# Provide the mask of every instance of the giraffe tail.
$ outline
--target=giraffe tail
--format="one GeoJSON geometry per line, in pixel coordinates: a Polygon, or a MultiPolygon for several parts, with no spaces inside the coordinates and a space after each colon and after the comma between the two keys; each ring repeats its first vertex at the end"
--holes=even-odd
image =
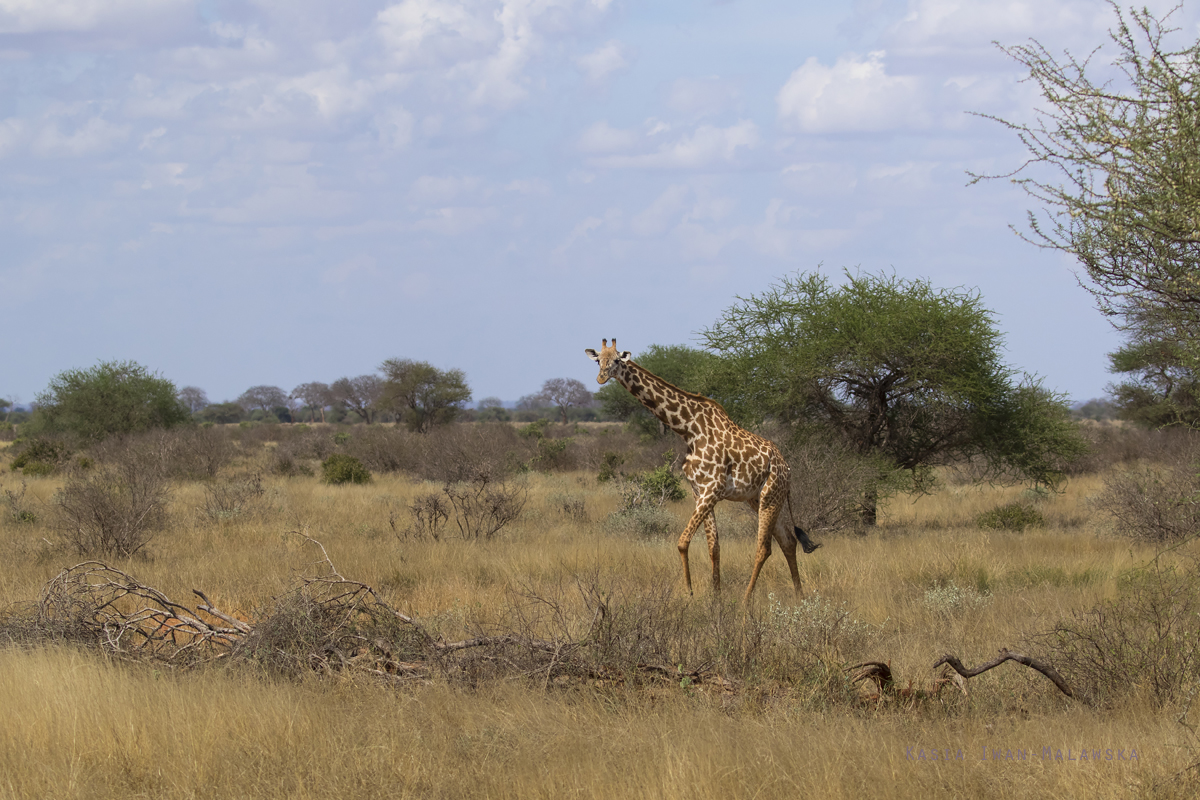
{"type": "Polygon", "coordinates": [[[793,534],[801,546],[805,554],[811,554],[823,544],[813,542],[807,533],[801,528],[795,525],[793,513],[790,500],[790,490],[787,496],[787,501],[789,516],[793,526],[793,534]]]}

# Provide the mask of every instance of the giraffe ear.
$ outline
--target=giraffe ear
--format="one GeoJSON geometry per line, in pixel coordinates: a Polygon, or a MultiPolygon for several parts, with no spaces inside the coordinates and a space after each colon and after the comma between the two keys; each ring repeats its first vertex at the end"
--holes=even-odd
{"type": "Polygon", "coordinates": [[[624,362],[631,360],[631,351],[625,351],[620,354],[619,359],[624,362]]]}
{"type": "Polygon", "coordinates": [[[594,349],[585,349],[585,354],[594,361],[599,362],[599,357],[594,349]]]}

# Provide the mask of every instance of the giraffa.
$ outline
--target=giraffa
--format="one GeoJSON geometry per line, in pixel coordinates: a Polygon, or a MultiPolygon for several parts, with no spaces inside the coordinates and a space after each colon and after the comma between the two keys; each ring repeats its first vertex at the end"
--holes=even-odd
{"type": "Polygon", "coordinates": [[[714,508],[720,499],[747,503],[758,516],[757,558],[744,599],[748,603],[760,571],[771,550],[771,535],[782,546],[798,600],[801,586],[796,557],[797,541],[808,554],[821,545],[812,543],[805,532],[795,525],[790,536],[779,515],[785,503],[790,506],[790,470],[777,445],[734,424],[718,401],[681,390],[632,361],[630,351],[618,352],[615,337],[611,346],[603,338],[601,351],[584,350],[599,366],[598,383],[603,384],[614,378],[670,429],[681,436],[687,444],[683,472],[692,487],[697,506],[677,544],[689,594],[692,590],[688,553],[690,541],[702,523],[709,547],[714,591],[720,589],[720,555],[714,508]]]}

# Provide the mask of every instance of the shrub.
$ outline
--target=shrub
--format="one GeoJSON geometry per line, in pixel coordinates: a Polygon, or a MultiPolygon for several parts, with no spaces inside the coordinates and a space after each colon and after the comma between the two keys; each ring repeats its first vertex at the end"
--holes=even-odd
{"type": "Polygon", "coordinates": [[[684,500],[687,496],[682,478],[667,463],[653,470],[635,476],[631,481],[638,485],[650,498],[660,498],[657,504],[661,505],[668,501],[676,502],[684,500]]]}
{"type": "Polygon", "coordinates": [[[1040,527],[1044,525],[1044,516],[1035,508],[1025,503],[1017,501],[1002,505],[981,514],[975,520],[977,526],[982,529],[993,530],[1007,530],[1021,532],[1028,527],[1040,527]]]}
{"type": "Polygon", "coordinates": [[[173,447],[168,468],[173,477],[196,479],[213,479],[219,471],[230,464],[237,453],[237,447],[223,428],[193,426],[177,429],[168,435],[173,447]]]}
{"type": "Polygon", "coordinates": [[[21,470],[26,476],[40,476],[49,474],[68,462],[72,454],[72,449],[62,439],[41,436],[17,441],[11,449],[15,454],[10,466],[14,471],[21,470]]]}
{"type": "Polygon", "coordinates": [[[413,465],[416,446],[414,439],[418,436],[402,428],[389,428],[375,425],[361,427],[354,436],[344,443],[345,452],[356,457],[373,472],[399,472],[409,470],[413,465]]]}
{"type": "Polygon", "coordinates": [[[1178,541],[1196,534],[1200,529],[1200,475],[1195,458],[1196,450],[1193,446],[1190,452],[1178,454],[1166,464],[1145,465],[1113,473],[1106,479],[1104,492],[1095,500],[1095,505],[1113,518],[1117,533],[1139,540],[1162,543],[1178,541]]]}
{"type": "Polygon", "coordinates": [[[603,461],[596,479],[601,483],[605,483],[619,476],[617,469],[625,460],[625,455],[619,452],[607,451],[603,455],[603,461]]]}
{"type": "MultiPolygon", "coordinates": [[[[790,492],[790,507],[794,523],[812,534],[854,529],[862,524],[862,504],[869,491],[874,491],[877,498],[886,493],[886,487],[880,487],[880,463],[876,460],[856,453],[844,443],[831,437],[811,435],[784,448],[784,455],[791,469],[790,492]]],[[[782,430],[766,430],[767,437],[782,442],[788,434],[782,430]]]]}
{"type": "Polygon", "coordinates": [[[1195,590],[1200,574],[1195,562],[1182,569],[1155,560],[1120,577],[1117,598],[1108,599],[1091,609],[1058,622],[1053,630],[1035,637],[1035,643],[1059,666],[1078,697],[1093,704],[1107,705],[1141,691],[1163,705],[1181,697],[1200,675],[1200,594],[1195,590]]]}
{"type": "Polygon", "coordinates": [[[55,465],[43,462],[36,461],[26,464],[22,470],[22,474],[28,477],[45,477],[53,474],[57,470],[55,465]]]}
{"type": "Polygon", "coordinates": [[[348,483],[365,484],[371,482],[371,474],[358,458],[349,455],[340,453],[335,453],[322,462],[322,480],[326,483],[334,485],[340,485],[348,483]]]}
{"type": "Polygon", "coordinates": [[[255,473],[236,479],[211,483],[204,485],[205,499],[201,510],[210,520],[224,520],[241,516],[249,512],[253,502],[264,495],[261,476],[255,473]]]}
{"type": "Polygon", "coordinates": [[[608,517],[607,523],[610,527],[620,532],[648,538],[660,538],[671,533],[678,525],[673,515],[663,507],[669,500],[682,500],[684,496],[681,482],[665,463],[659,468],[621,483],[618,488],[621,498],[619,509],[608,517]]]}
{"type": "Polygon", "coordinates": [[[69,477],[65,485],[54,497],[52,525],[71,548],[83,555],[110,555],[128,557],[138,553],[165,524],[169,489],[161,463],[135,447],[129,447],[109,460],[86,472],[76,472],[69,477]]]}
{"type": "Polygon", "coordinates": [[[527,500],[527,490],[523,484],[511,484],[484,471],[479,471],[468,481],[446,483],[440,492],[429,493],[419,496],[409,509],[414,524],[398,534],[403,538],[426,538],[438,540],[450,530],[456,529],[459,537],[465,540],[491,539],[507,525],[519,517],[527,500]]]}
{"type": "Polygon", "coordinates": [[[993,596],[989,593],[980,593],[977,589],[970,587],[959,587],[954,580],[945,583],[936,585],[925,592],[924,599],[924,605],[935,612],[945,615],[951,615],[957,612],[981,607],[988,604],[993,596]]]}
{"type": "Polygon", "coordinates": [[[19,492],[3,488],[4,502],[8,509],[6,516],[12,523],[36,523],[38,518],[36,513],[29,509],[25,501],[27,486],[23,480],[19,492]]]}
{"type": "Polygon", "coordinates": [[[452,483],[472,480],[477,473],[485,473],[495,479],[512,474],[536,455],[537,439],[523,439],[511,425],[497,425],[454,424],[436,427],[427,434],[413,437],[412,463],[407,469],[420,479],[442,483],[452,483]]]}

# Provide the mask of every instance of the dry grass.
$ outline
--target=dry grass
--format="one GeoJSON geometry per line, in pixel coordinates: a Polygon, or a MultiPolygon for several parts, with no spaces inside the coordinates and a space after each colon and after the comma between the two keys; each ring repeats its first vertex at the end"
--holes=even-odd
{"type": "MultiPolygon", "coordinates": [[[[1067,700],[1037,674],[1010,664],[971,681],[972,694],[909,710],[834,702],[811,686],[775,681],[748,682],[737,693],[670,682],[634,684],[503,679],[466,688],[445,679],[395,688],[360,678],[282,680],[248,668],[211,668],[175,672],[147,664],[115,663],[96,653],[51,647],[0,649],[0,795],[14,797],[372,796],[403,797],[858,797],[882,793],[890,797],[1191,796],[1196,786],[1169,780],[1194,759],[1172,709],[1135,701],[1102,713],[1067,700]],[[1138,760],[1065,761],[1082,749],[1138,751],[1138,760]],[[1043,747],[1062,751],[1064,761],[1042,758],[1043,747]],[[929,761],[934,750],[951,761],[929,761]]],[[[551,598],[571,621],[587,614],[578,586],[659,588],[678,596],[680,579],[674,537],[651,541],[617,533],[604,523],[620,498],[588,474],[530,475],[525,514],[490,542],[404,540],[395,534],[416,496],[439,487],[381,474],[368,486],[326,486],[314,478],[265,478],[265,492],[232,515],[207,514],[202,484],[175,486],[168,529],[149,544],[146,557],[109,562],[180,601],[199,587],[222,609],[254,617],[320,557],[302,536],[321,541],[343,575],[372,585],[387,602],[449,640],[508,624],[528,597],[551,598]],[[582,499],[586,522],[571,512],[582,499]]],[[[1019,497],[1019,489],[949,486],[933,497],[895,498],[883,508],[882,525],[869,535],[832,537],[801,563],[807,600],[846,608],[862,634],[844,639],[840,661],[887,660],[901,680],[929,681],[929,665],[948,651],[976,664],[1071,612],[1115,594],[1117,575],[1152,556],[1153,549],[1109,537],[1086,503],[1099,480],[1074,479],[1064,494],[1037,501],[1048,524],[1022,533],[979,531],[972,522],[979,513],[1019,497]]],[[[19,607],[72,559],[42,522],[0,526],[0,608],[19,607]]],[[[753,557],[749,523],[737,510],[719,507],[724,583],[735,597],[748,579],[753,557]]],[[[751,615],[785,614],[792,589],[778,553],[766,564],[751,615]]],[[[45,509],[59,481],[31,478],[26,498],[45,509]]],[[[690,556],[696,576],[708,574],[706,547],[699,536],[690,556]]],[[[693,609],[705,614],[712,590],[700,579],[693,609]]],[[[669,507],[681,529],[691,511],[691,500],[669,507]]]]}

